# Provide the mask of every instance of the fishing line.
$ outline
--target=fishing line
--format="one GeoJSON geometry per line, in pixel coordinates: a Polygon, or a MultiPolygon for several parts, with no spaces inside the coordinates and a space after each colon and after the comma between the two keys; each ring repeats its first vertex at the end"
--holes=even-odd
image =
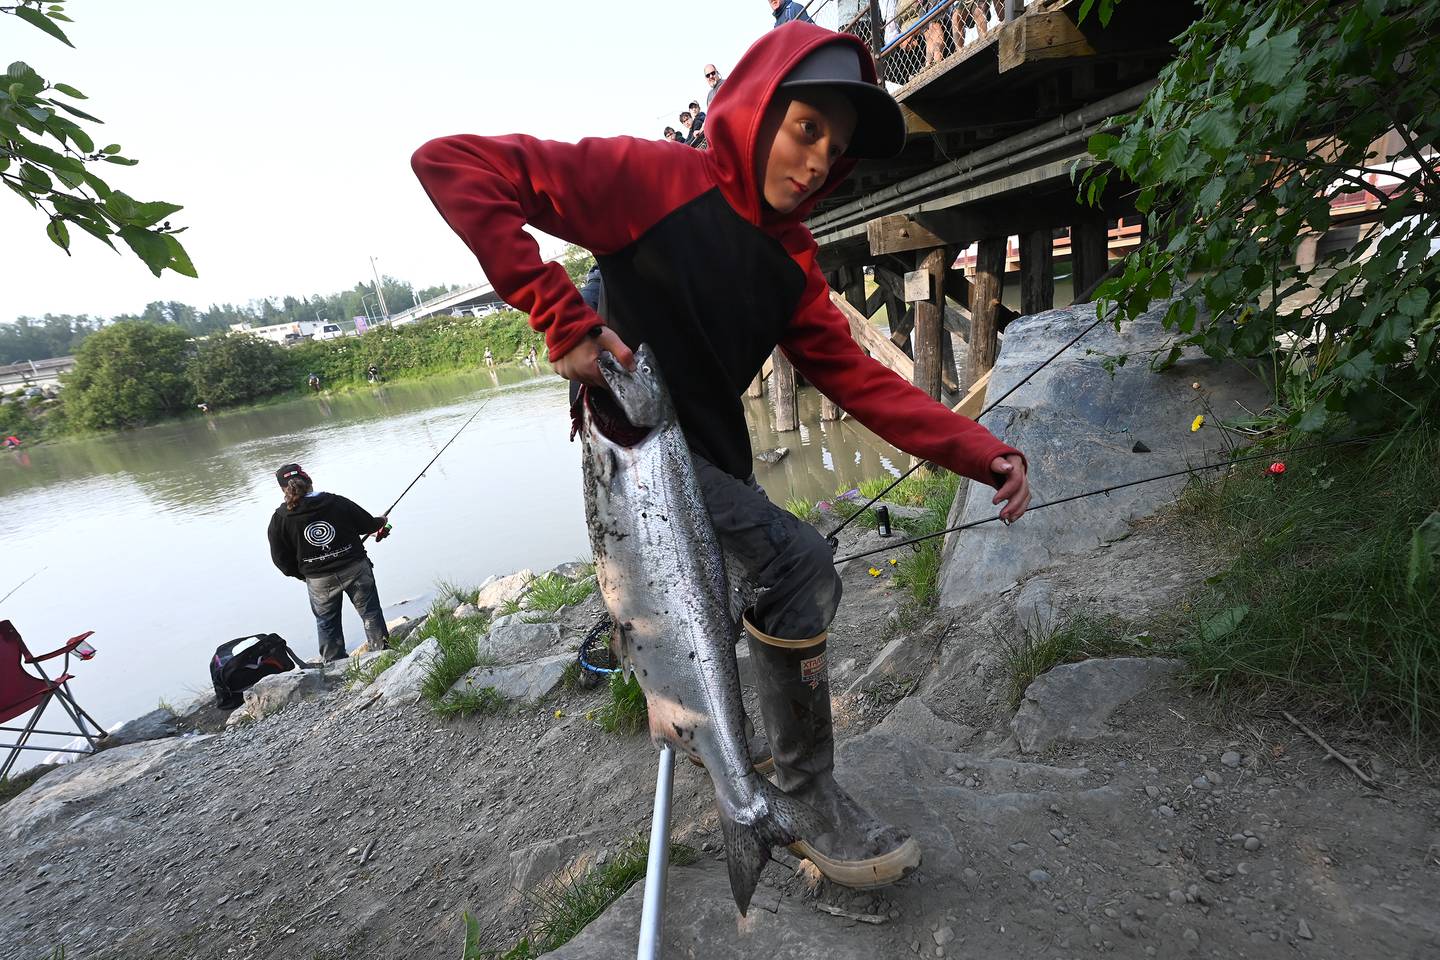
{"type": "Polygon", "coordinates": [[[16,592],[46,569],[48,569],[48,565],[40,568],[23,580],[8,592],[4,597],[0,597],[0,604],[7,600],[16,592]]]}
{"type": "MultiPolygon", "coordinates": [[[[439,450],[382,515],[387,518],[393,510],[427,472],[445,451],[460,435],[488,404],[490,400],[486,399],[439,450]]],[[[368,533],[361,538],[363,543],[374,533],[368,533]]]]}
{"type": "MultiPolygon", "coordinates": [[[[1002,403],[1017,390],[1100,324],[1114,314],[1118,307],[1113,307],[1104,314],[1098,313],[1095,321],[1088,326],[1048,358],[1033,369],[998,398],[989,404],[974,419],[978,421],[1002,403]]],[[[825,537],[832,544],[832,551],[838,545],[837,536],[857,517],[862,514],[921,466],[925,464],[923,460],[913,465],[855,512],[848,517],[825,537]]]]}
{"type": "MultiPolygon", "coordinates": [[[[1220,463],[1206,464],[1164,474],[1118,484],[1033,505],[1027,509],[1027,513],[1049,507],[1109,493],[1125,488],[1253,461],[1270,459],[1313,450],[1349,444],[1370,442],[1400,432],[1374,435],[1366,437],[1328,441],[1295,447],[1285,451],[1269,452],[1231,459],[1220,463]]],[[[1000,516],[996,515],[870,550],[835,559],[832,563],[837,566],[849,561],[875,555],[968,529],[999,520],[1000,516]]]]}

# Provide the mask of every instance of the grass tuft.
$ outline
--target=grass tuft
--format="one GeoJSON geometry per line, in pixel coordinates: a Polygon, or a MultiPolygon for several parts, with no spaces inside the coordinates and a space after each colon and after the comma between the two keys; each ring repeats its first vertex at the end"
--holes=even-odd
{"type": "Polygon", "coordinates": [[[500,712],[506,707],[508,701],[492,687],[485,687],[477,690],[467,690],[449,693],[434,704],[435,713],[446,718],[464,717],[471,715],[488,715],[500,712]]]}
{"type": "Polygon", "coordinates": [[[582,602],[595,592],[598,584],[593,576],[587,576],[575,581],[553,573],[534,579],[522,600],[521,605],[524,610],[553,612],[563,607],[577,604],[582,602]]]}
{"type": "Polygon", "coordinates": [[[1150,646],[1148,634],[1129,635],[1119,621],[1080,618],[1054,630],[1033,632],[1028,630],[1018,639],[1007,643],[1002,655],[1008,679],[1006,694],[1009,706],[1012,710],[1019,707],[1025,691],[1035,679],[1055,666],[1098,657],[1122,655],[1149,655],[1155,652],[1150,646]]]}
{"type": "Polygon", "coordinates": [[[606,732],[623,735],[630,735],[645,729],[648,723],[648,709],[642,688],[635,678],[623,679],[623,673],[610,674],[609,701],[596,712],[596,721],[606,732]]]}
{"type": "Polygon", "coordinates": [[[1341,722],[1392,724],[1415,740],[1440,732],[1440,431],[1429,425],[1380,442],[1277,457],[1287,468],[1278,478],[1266,474],[1263,463],[1246,463],[1219,480],[1194,479],[1179,502],[1180,516],[1234,558],[1228,569],[1210,579],[1194,603],[1176,650],[1188,660],[1200,685],[1220,695],[1287,699],[1341,722]]]}
{"type": "MultiPolygon", "coordinates": [[[[945,471],[922,471],[908,477],[892,494],[905,491],[905,500],[920,496],[919,502],[905,504],[927,508],[925,517],[914,520],[896,521],[894,525],[904,530],[907,536],[921,536],[942,531],[960,481],[959,476],[945,471]]],[[[912,602],[923,608],[932,607],[938,598],[938,577],[940,569],[943,538],[937,537],[907,549],[899,555],[893,583],[909,591],[912,602]]],[[[873,511],[867,511],[873,525],[873,511]]]]}
{"type": "Polygon", "coordinates": [[[433,705],[438,705],[445,699],[450,689],[458,680],[479,663],[478,641],[488,628],[489,620],[487,616],[456,618],[450,613],[439,611],[433,613],[416,633],[419,642],[432,638],[437,639],[439,650],[429,665],[426,676],[421,685],[422,696],[433,705]]]}
{"type": "Polygon", "coordinates": [[[803,521],[813,522],[819,519],[821,515],[814,500],[806,498],[790,498],[785,501],[784,509],[803,521]]]}

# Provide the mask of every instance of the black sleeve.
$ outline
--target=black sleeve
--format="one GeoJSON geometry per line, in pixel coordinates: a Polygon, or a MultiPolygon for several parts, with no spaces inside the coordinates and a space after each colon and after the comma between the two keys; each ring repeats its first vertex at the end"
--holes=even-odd
{"type": "Polygon", "coordinates": [[[598,312],[602,286],[603,282],[600,269],[597,264],[591,268],[580,290],[582,298],[592,310],[598,312]]]}
{"type": "Polygon", "coordinates": [[[268,529],[268,537],[272,561],[279,571],[286,576],[303,579],[300,573],[293,544],[288,543],[283,532],[283,524],[278,510],[272,517],[268,529]]]}
{"type": "Polygon", "coordinates": [[[371,515],[357,504],[342,496],[334,495],[342,516],[353,525],[360,536],[376,533],[383,525],[384,521],[371,515]]]}

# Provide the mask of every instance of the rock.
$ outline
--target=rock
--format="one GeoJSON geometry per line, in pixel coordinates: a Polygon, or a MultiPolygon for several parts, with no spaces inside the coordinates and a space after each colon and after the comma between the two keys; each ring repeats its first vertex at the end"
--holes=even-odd
{"type": "Polygon", "coordinates": [[[578,580],[588,576],[592,573],[592,564],[579,560],[562,563],[553,568],[549,573],[571,580],[578,580]]]}
{"type": "Polygon", "coordinates": [[[1192,951],[1198,949],[1200,940],[1198,932],[1192,928],[1187,928],[1183,929],[1182,939],[1186,944],[1188,949],[1192,951]]]}
{"type": "Polygon", "coordinates": [[[528,568],[507,576],[492,576],[483,582],[478,591],[475,604],[479,608],[492,611],[508,601],[519,600],[535,577],[528,568]]]}
{"type": "Polygon", "coordinates": [[[1297,923],[1296,936],[1302,939],[1309,940],[1314,939],[1313,933],[1310,928],[1307,922],[1304,918],[1300,918],[1297,923]]]}
{"type": "Polygon", "coordinates": [[[1036,752],[1059,740],[1089,740],[1106,733],[1106,721],[1114,711],[1145,690],[1174,676],[1184,665],[1178,660],[1154,658],[1090,659],[1080,663],[1057,666],[1033,681],[1027,689],[1022,704],[1010,726],[1022,752],[1036,752]]]}
{"type": "Polygon", "coordinates": [[[943,926],[932,933],[932,938],[937,946],[944,946],[954,940],[956,934],[951,926],[943,926]]]}
{"type": "Polygon", "coordinates": [[[898,702],[876,729],[897,736],[904,736],[923,741],[941,750],[958,750],[973,740],[977,733],[975,728],[938,717],[919,697],[910,697],[898,702]]]}
{"type": "MultiPolygon", "coordinates": [[[[422,627],[428,618],[428,614],[413,619],[401,617],[399,622],[389,626],[389,642],[391,646],[397,645],[408,638],[411,634],[422,627]]],[[[356,650],[357,653],[369,651],[367,650],[356,650]]]]}
{"type": "Polygon", "coordinates": [[[1219,758],[1222,765],[1229,768],[1237,768],[1241,762],[1241,755],[1235,751],[1227,751],[1219,758]]]}
{"type": "Polygon", "coordinates": [[[907,635],[900,635],[892,639],[879,652],[869,666],[845,691],[847,695],[854,695],[880,687],[888,681],[905,679],[929,652],[922,643],[907,635]]]}
{"type": "MultiPolygon", "coordinates": [[[[1041,364],[1095,320],[1094,304],[1079,304],[1018,319],[1009,326],[990,379],[989,396],[998,397],[1026,375],[1036,375],[987,418],[986,426],[1025,453],[1030,463],[1032,491],[1037,502],[1191,467],[1223,449],[1223,433],[1209,428],[1193,434],[1189,428],[1197,412],[1218,420],[1267,401],[1259,380],[1238,364],[1209,360],[1195,347],[1188,348],[1174,366],[1158,373],[1146,362],[1131,362],[1107,371],[1103,356],[1127,354],[1133,359],[1168,350],[1174,335],[1160,324],[1168,304],[1161,304],[1119,330],[1102,323],[1041,370],[1041,364]],[[1140,436],[1152,452],[1139,455],[1130,452],[1140,436]],[[1207,385],[1203,398],[1190,389],[1193,380],[1207,385]]],[[[940,604],[953,607],[993,598],[1034,571],[1127,535],[1132,520],[1150,515],[1182,489],[1186,478],[1179,477],[1067,503],[1063,510],[1036,512],[1014,529],[991,523],[957,534],[949,545],[939,578],[940,604]]],[[[994,517],[993,489],[985,484],[969,485],[958,523],[994,517]]]]}
{"type": "Polygon", "coordinates": [[[110,749],[117,746],[145,741],[161,739],[178,735],[180,728],[175,711],[162,707],[127,722],[111,732],[107,738],[100,743],[101,749],[110,749]]]}
{"type": "Polygon", "coordinates": [[[1043,639],[1053,633],[1059,624],[1059,613],[1052,583],[1043,577],[1030,578],[1017,592],[1013,601],[1016,636],[1043,639]]]}
{"type": "Polygon", "coordinates": [[[561,641],[561,629],[557,623],[527,623],[517,618],[502,618],[505,622],[492,627],[488,636],[479,642],[479,654],[493,658],[500,664],[511,664],[552,654],[561,641]]]}
{"type": "Polygon", "coordinates": [[[439,651],[439,640],[431,637],[420,644],[377,678],[372,688],[388,700],[407,702],[416,699],[431,662],[439,651]]]}
{"type": "Polygon", "coordinates": [[[1037,887],[1049,882],[1051,878],[1047,871],[1037,868],[1029,872],[1027,876],[1030,882],[1037,887]]]}
{"type": "Polygon", "coordinates": [[[1257,837],[1249,837],[1244,840],[1243,846],[1246,851],[1253,852],[1259,850],[1262,845],[1262,841],[1257,837]]]}
{"type": "Polygon", "coordinates": [[[244,692],[244,704],[232,714],[226,725],[233,725],[247,720],[258,721],[279,712],[292,703],[320,695],[329,689],[330,682],[324,669],[297,669],[263,678],[244,692]]]}
{"type": "Polygon", "coordinates": [[[103,800],[105,795],[124,784],[161,768],[172,755],[211,739],[208,735],[147,741],[122,746],[60,766],[43,775],[30,787],[0,807],[0,836],[14,840],[53,819],[62,817],[73,822],[90,806],[103,800]]]}
{"type": "Polygon", "coordinates": [[[577,661],[573,654],[566,653],[508,666],[490,667],[475,667],[464,675],[451,689],[452,693],[492,688],[506,700],[531,701],[539,700],[552,691],[559,683],[567,667],[577,661]]]}
{"type": "Polygon", "coordinates": [[[778,463],[787,456],[789,452],[788,447],[783,446],[766,450],[755,454],[755,459],[763,463],[772,465],[778,463]]]}
{"type": "Polygon", "coordinates": [[[462,603],[455,607],[452,614],[456,619],[464,619],[479,616],[481,612],[475,605],[468,603],[462,603]]]}

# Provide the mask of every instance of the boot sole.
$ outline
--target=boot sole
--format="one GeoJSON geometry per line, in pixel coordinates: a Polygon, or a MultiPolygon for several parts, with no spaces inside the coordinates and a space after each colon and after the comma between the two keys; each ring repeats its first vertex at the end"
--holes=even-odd
{"type": "Polygon", "coordinates": [[[801,840],[789,846],[789,851],[797,857],[810,860],[823,876],[835,884],[855,890],[869,890],[893,884],[918,868],[922,858],[921,848],[914,838],[907,838],[901,845],[889,852],[876,857],[850,861],[833,859],[822,854],[806,841],[801,840]]]}
{"type": "MultiPolygon", "coordinates": [[[[754,764],[753,768],[756,773],[762,776],[769,776],[775,769],[774,757],[769,757],[759,762],[754,764]]],[[[688,758],[692,764],[705,770],[704,762],[691,754],[688,758]]]]}

